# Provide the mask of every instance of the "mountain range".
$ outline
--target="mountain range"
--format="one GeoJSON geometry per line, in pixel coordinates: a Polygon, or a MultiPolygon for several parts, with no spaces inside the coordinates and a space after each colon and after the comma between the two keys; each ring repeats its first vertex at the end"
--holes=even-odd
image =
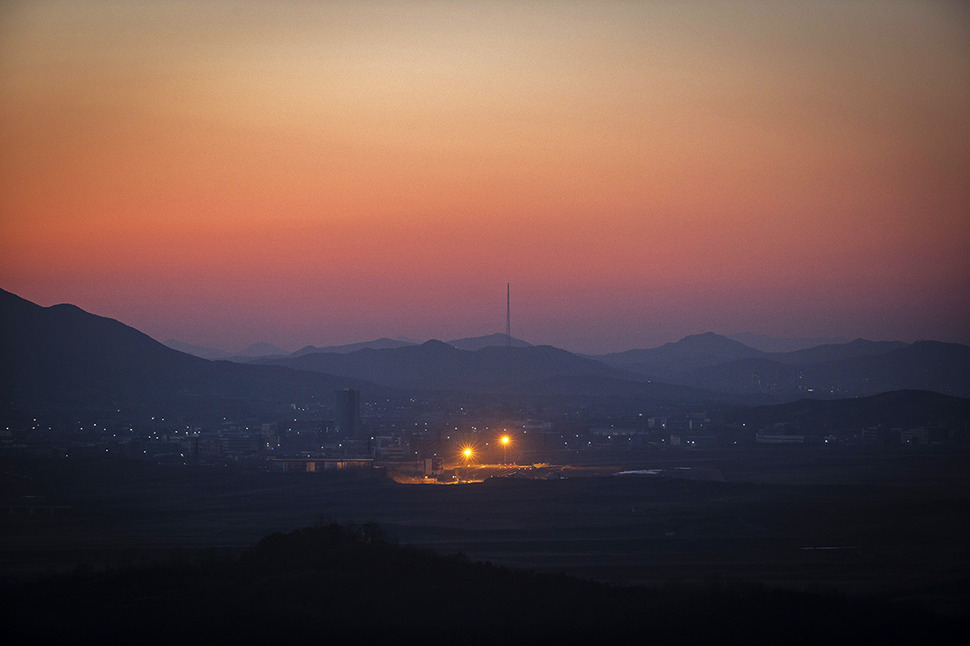
{"type": "Polygon", "coordinates": [[[769,353],[754,349],[726,337],[711,333],[686,337],[682,340],[652,349],[630,351],[596,357],[609,365],[670,383],[732,394],[768,394],[790,399],[799,396],[822,398],[864,396],[895,390],[913,389],[933,391],[960,397],[970,396],[970,347],[961,344],[921,341],[909,344],[889,341],[876,342],[859,339],[848,343],[824,345],[785,353],[769,353]]]}
{"type": "Polygon", "coordinates": [[[858,340],[780,353],[764,352],[715,333],[693,335],[661,347],[587,357],[549,346],[533,346],[516,339],[509,347],[503,334],[446,342],[432,340],[421,344],[384,339],[366,344],[320,348],[309,346],[287,356],[260,357],[246,364],[202,359],[171,348],[122,323],[88,313],[72,305],[39,306],[0,289],[0,390],[6,411],[38,405],[109,407],[122,402],[138,402],[145,406],[176,402],[204,407],[282,407],[291,402],[326,397],[336,389],[352,387],[370,394],[419,390],[458,393],[619,397],[643,401],[780,403],[804,398],[829,399],[866,396],[895,390],[925,390],[958,397],[970,397],[970,346],[932,341],[909,343],[858,340]]]}
{"type": "Polygon", "coordinates": [[[784,338],[747,332],[726,335],[731,339],[753,348],[766,352],[789,352],[821,345],[835,345],[849,342],[845,337],[784,338]]]}
{"type": "Polygon", "coordinates": [[[187,411],[229,412],[240,415],[317,398],[340,388],[354,387],[375,395],[386,390],[351,378],[329,376],[266,365],[248,365],[202,359],[170,348],[118,321],[88,313],[68,303],[45,308],[0,289],[0,414],[11,416],[33,409],[58,410],[107,410],[129,406],[178,408],[187,411]]]}
{"type": "MultiPolygon", "coordinates": [[[[417,345],[421,342],[401,338],[393,339],[384,337],[370,341],[323,347],[308,345],[292,353],[267,343],[256,343],[236,353],[232,353],[222,350],[189,344],[172,339],[162,342],[168,347],[206,359],[222,359],[240,362],[249,362],[254,359],[294,357],[317,353],[331,353],[344,354],[366,349],[380,350],[393,349],[417,345]]],[[[493,346],[527,347],[531,345],[523,340],[497,333],[489,335],[459,339],[445,342],[449,345],[459,349],[472,351],[493,346]]]]}
{"type": "Polygon", "coordinates": [[[477,350],[462,350],[449,343],[432,340],[422,344],[381,350],[365,349],[347,353],[314,353],[293,357],[260,359],[260,363],[351,377],[403,389],[486,392],[501,392],[510,389],[520,389],[554,377],[572,377],[579,376],[625,378],[643,382],[638,375],[613,368],[605,364],[549,346],[527,346],[523,347],[485,346],[477,350]]]}

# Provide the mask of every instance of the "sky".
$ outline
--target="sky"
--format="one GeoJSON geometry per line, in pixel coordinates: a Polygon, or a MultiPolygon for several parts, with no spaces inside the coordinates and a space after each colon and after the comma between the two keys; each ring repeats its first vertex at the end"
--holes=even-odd
{"type": "Polygon", "coordinates": [[[970,10],[962,2],[555,2],[243,2],[54,0],[0,3],[0,287],[44,306],[66,302],[131,325],[152,336],[233,351],[260,340],[288,350],[390,337],[451,339],[503,332],[510,283],[512,334],[533,343],[592,353],[651,347],[699,332],[970,342],[970,10]]]}

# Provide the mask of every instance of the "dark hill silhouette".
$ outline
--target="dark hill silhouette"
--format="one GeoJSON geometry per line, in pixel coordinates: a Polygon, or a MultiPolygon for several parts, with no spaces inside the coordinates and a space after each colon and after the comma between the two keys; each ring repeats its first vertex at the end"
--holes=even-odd
{"type": "Polygon", "coordinates": [[[954,397],[934,392],[910,390],[881,393],[867,397],[833,400],[804,399],[783,404],[755,407],[737,411],[731,416],[735,421],[762,426],[771,426],[777,424],[793,424],[800,430],[819,433],[827,429],[850,427],[860,429],[873,426],[912,428],[920,426],[949,428],[965,433],[965,425],[970,418],[970,399],[954,397]]]}
{"type": "Polygon", "coordinates": [[[861,339],[842,344],[830,344],[784,353],[765,353],[716,334],[693,335],[654,349],[634,350],[595,357],[615,367],[639,373],[657,381],[727,394],[742,395],[762,394],[784,399],[808,396],[823,398],[851,397],[904,389],[927,390],[963,397],[970,395],[970,346],[927,341],[910,344],[892,341],[875,342],[861,339]]]}
{"type": "MultiPolygon", "coordinates": [[[[790,396],[794,395],[832,398],[869,395],[896,390],[927,390],[960,397],[970,396],[970,347],[958,344],[924,341],[893,348],[883,354],[851,356],[838,360],[799,364],[762,359],[745,359],[693,371],[684,375],[671,375],[670,382],[727,393],[769,393],[790,396]]],[[[864,344],[847,344],[864,351],[892,346],[864,342],[864,344]]]]}
{"type": "Polygon", "coordinates": [[[870,356],[878,356],[906,346],[906,344],[898,341],[869,341],[861,338],[850,342],[837,344],[826,344],[786,353],[769,353],[766,358],[790,364],[800,364],[817,363],[870,356]]]}
{"type": "Polygon", "coordinates": [[[493,344],[472,352],[438,341],[385,349],[256,359],[259,365],[213,362],[178,352],[115,320],[93,315],[69,304],[43,308],[0,289],[2,312],[0,347],[0,390],[6,411],[42,406],[110,408],[122,403],[148,406],[162,401],[208,410],[218,401],[237,407],[278,406],[298,400],[315,399],[338,388],[354,387],[368,394],[380,384],[390,388],[455,392],[538,394],[558,393],[663,397],[675,392],[688,400],[692,393],[659,388],[664,384],[697,389],[697,401],[710,401],[713,392],[726,401],[767,395],[781,401],[805,397],[837,398],[908,389],[933,391],[963,397],[970,395],[970,346],[927,341],[906,345],[860,341],[771,356],[715,334],[695,335],[659,348],[604,355],[613,365],[548,346],[507,347],[493,344]]]}
{"type": "Polygon", "coordinates": [[[900,609],[887,603],[852,599],[824,592],[787,590],[716,578],[703,585],[668,584],[661,587],[615,586],[553,574],[511,569],[468,560],[460,555],[442,556],[392,544],[382,538],[380,528],[369,523],[356,530],[329,524],[267,536],[237,558],[186,552],[166,563],[101,572],[84,571],[26,583],[0,581],[6,602],[0,610],[5,632],[14,643],[52,643],[68,641],[80,634],[97,634],[102,641],[123,642],[135,635],[147,643],[305,643],[325,638],[336,643],[587,644],[601,643],[605,636],[617,643],[640,643],[645,636],[660,644],[733,643],[760,644],[813,644],[834,642],[957,643],[962,625],[958,619],[936,616],[915,605],[900,609]]]}
{"type": "Polygon", "coordinates": [[[343,354],[365,349],[371,349],[375,350],[405,347],[415,344],[405,341],[386,338],[381,338],[375,340],[335,346],[319,347],[308,345],[290,354],[289,357],[298,357],[306,354],[323,353],[336,353],[343,354]]]}
{"type": "Polygon", "coordinates": [[[383,350],[367,349],[345,354],[321,353],[265,361],[271,364],[357,378],[398,388],[427,390],[493,392],[519,387],[551,377],[570,376],[608,377],[638,380],[637,376],[609,367],[602,363],[549,346],[506,347],[490,346],[474,352],[461,350],[441,341],[432,340],[420,345],[383,350]]]}
{"type": "Polygon", "coordinates": [[[169,339],[161,342],[166,346],[175,350],[198,357],[211,360],[217,360],[228,359],[232,354],[223,350],[190,344],[173,339],[169,339]]]}
{"type": "Polygon", "coordinates": [[[317,374],[301,373],[281,367],[241,365],[223,361],[209,361],[174,350],[115,320],[90,314],[73,305],[40,306],[0,289],[0,391],[3,397],[3,407],[9,411],[48,407],[70,409],[106,408],[176,402],[190,408],[231,407],[235,410],[256,406],[279,406],[347,386],[375,388],[355,381],[317,374]]]}
{"type": "Polygon", "coordinates": [[[731,339],[714,333],[707,333],[688,336],[676,342],[651,349],[632,350],[593,357],[612,366],[636,370],[645,374],[660,377],[669,373],[685,372],[693,369],[716,365],[737,359],[763,356],[763,353],[731,339]]]}
{"type": "Polygon", "coordinates": [[[755,349],[768,353],[785,353],[814,347],[822,345],[835,345],[848,343],[848,339],[841,337],[807,338],[794,338],[776,337],[768,335],[747,332],[727,335],[731,339],[742,343],[755,349]]]}

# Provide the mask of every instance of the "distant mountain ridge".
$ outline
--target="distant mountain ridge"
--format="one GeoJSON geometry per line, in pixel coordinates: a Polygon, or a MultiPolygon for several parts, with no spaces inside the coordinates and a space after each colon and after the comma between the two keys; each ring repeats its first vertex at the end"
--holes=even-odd
{"type": "Polygon", "coordinates": [[[183,353],[202,358],[212,360],[221,360],[228,359],[232,354],[223,350],[190,344],[181,342],[174,339],[169,339],[162,342],[165,346],[183,353]]]}
{"type": "Polygon", "coordinates": [[[247,365],[207,360],[176,351],[119,322],[90,314],[70,304],[43,308],[1,289],[2,321],[0,344],[0,393],[6,402],[104,406],[119,401],[233,401],[240,405],[280,403],[299,397],[315,397],[345,386],[373,392],[382,389],[529,395],[616,396],[642,401],[790,401],[803,398],[829,399],[864,396],[896,390],[926,390],[959,397],[970,397],[970,346],[929,341],[914,343],[855,341],[781,353],[766,353],[715,333],[692,335],[657,348],[633,350],[594,357],[578,355],[550,346],[532,346],[519,339],[509,348],[504,333],[449,342],[431,341],[418,345],[387,339],[336,347],[339,351],[247,359],[247,365]]]}
{"type": "Polygon", "coordinates": [[[737,411],[731,415],[731,421],[742,422],[758,427],[771,427],[783,425],[796,432],[804,431],[814,434],[846,428],[862,429],[868,427],[881,426],[885,427],[900,426],[907,428],[922,426],[931,426],[962,429],[961,421],[970,419],[970,399],[953,397],[934,392],[913,390],[903,390],[881,393],[865,397],[831,400],[804,399],[776,405],[753,407],[737,411]]]}
{"type": "MultiPolygon", "coordinates": [[[[332,346],[320,347],[308,345],[288,355],[282,352],[267,352],[260,355],[249,354],[253,357],[262,356],[286,356],[294,358],[309,354],[324,353],[345,354],[366,349],[379,350],[396,349],[420,344],[421,343],[400,338],[396,339],[383,337],[376,340],[332,346]]],[[[496,334],[458,339],[446,342],[451,346],[464,350],[477,350],[486,347],[510,345],[514,347],[527,347],[531,345],[525,341],[513,337],[508,342],[505,334],[496,334]]]]}
{"type": "Polygon", "coordinates": [[[242,365],[224,361],[211,361],[179,352],[118,321],[92,314],[70,304],[42,307],[4,290],[0,290],[0,412],[15,416],[16,411],[37,408],[70,410],[111,409],[121,406],[176,405],[182,409],[216,414],[220,411],[246,412],[258,408],[287,406],[296,399],[309,399],[345,386],[384,392],[384,390],[357,380],[300,372],[273,366],[242,365]]]}
{"type": "Polygon", "coordinates": [[[375,350],[405,347],[415,344],[405,341],[386,338],[382,338],[371,341],[361,342],[335,346],[319,347],[308,345],[287,356],[294,358],[308,354],[321,353],[331,353],[344,354],[365,349],[373,349],[375,350]]]}
{"type": "Polygon", "coordinates": [[[265,342],[256,342],[236,353],[236,356],[249,357],[272,356],[283,356],[289,354],[286,350],[265,342]]]}
{"type": "Polygon", "coordinates": [[[849,339],[842,337],[798,338],[785,338],[747,332],[725,335],[729,338],[755,349],[769,353],[785,353],[823,345],[836,345],[848,343],[849,339]]]}
{"type": "Polygon", "coordinates": [[[906,343],[895,341],[882,341],[874,342],[859,338],[853,341],[836,344],[824,344],[785,353],[769,353],[765,355],[774,360],[792,364],[805,364],[881,355],[906,346],[906,343]]]}
{"type": "Polygon", "coordinates": [[[508,337],[503,333],[497,333],[489,335],[459,339],[446,342],[450,345],[461,350],[476,351],[488,347],[503,347],[507,346],[516,347],[529,347],[532,345],[527,342],[513,337],[508,337]]]}
{"type": "Polygon", "coordinates": [[[165,346],[183,353],[210,360],[227,360],[245,363],[254,358],[266,356],[284,356],[288,354],[285,350],[271,344],[263,342],[257,342],[235,353],[229,352],[219,349],[185,343],[174,339],[169,339],[162,342],[165,346]]]}
{"type": "Polygon", "coordinates": [[[697,368],[712,366],[737,359],[760,356],[764,354],[739,342],[711,332],[688,336],[678,341],[650,349],[631,350],[593,357],[610,365],[629,369],[659,377],[668,372],[684,372],[697,368]]]}
{"type": "Polygon", "coordinates": [[[766,394],[786,398],[805,396],[824,398],[864,396],[895,390],[927,390],[959,397],[970,397],[970,347],[959,344],[925,341],[909,344],[892,341],[873,342],[861,339],[846,343],[825,345],[784,353],[765,353],[713,332],[691,336],[653,349],[635,350],[593,357],[620,369],[637,372],[659,381],[727,394],[766,394]]]}
{"type": "Polygon", "coordinates": [[[449,343],[433,340],[418,345],[380,350],[364,349],[348,353],[315,353],[292,357],[262,360],[264,363],[351,377],[404,389],[459,391],[498,391],[559,376],[594,376],[641,380],[637,375],[612,368],[600,362],[582,357],[551,346],[532,346],[518,347],[486,346],[474,351],[460,349],[449,343]]]}

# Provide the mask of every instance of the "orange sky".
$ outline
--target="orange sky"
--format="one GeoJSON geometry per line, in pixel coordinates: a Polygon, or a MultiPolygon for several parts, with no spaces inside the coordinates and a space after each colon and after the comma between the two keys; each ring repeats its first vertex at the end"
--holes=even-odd
{"type": "Polygon", "coordinates": [[[449,339],[504,330],[505,282],[513,283],[513,334],[527,340],[588,352],[648,347],[700,332],[970,341],[970,13],[958,2],[739,3],[543,2],[110,2],[71,1],[0,4],[0,286],[45,306],[64,301],[125,322],[154,336],[235,350],[260,339],[290,349],[392,336],[449,339]]]}

